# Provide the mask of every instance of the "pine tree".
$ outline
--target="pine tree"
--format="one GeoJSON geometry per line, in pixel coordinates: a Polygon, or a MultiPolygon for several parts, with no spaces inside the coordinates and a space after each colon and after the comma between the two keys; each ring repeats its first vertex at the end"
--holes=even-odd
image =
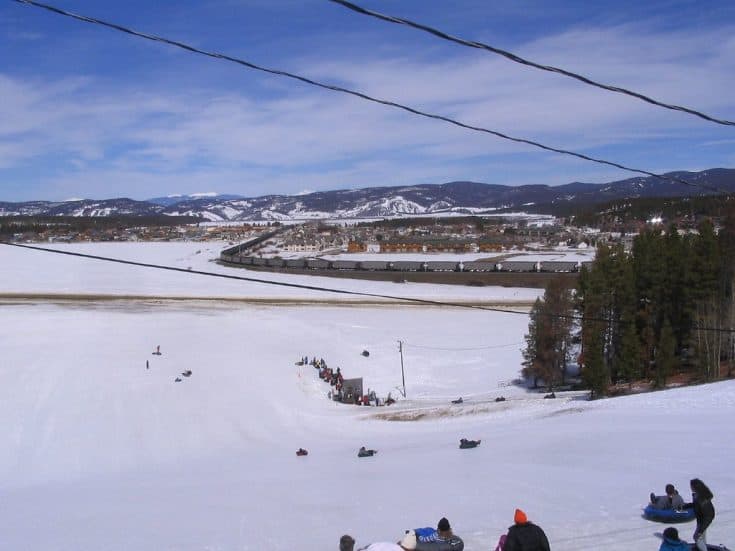
{"type": "Polygon", "coordinates": [[[640,346],[636,334],[636,298],[634,274],[632,261],[620,245],[613,249],[614,268],[611,275],[612,299],[610,314],[612,322],[610,326],[611,360],[610,369],[611,379],[614,384],[624,379],[630,383],[633,377],[637,376],[640,353],[640,346]]]}
{"type": "Polygon", "coordinates": [[[621,342],[618,371],[621,378],[628,382],[629,388],[633,381],[641,377],[642,368],[641,365],[642,358],[641,353],[641,344],[634,318],[625,318],[625,322],[621,342]]]}
{"type": "Polygon", "coordinates": [[[676,341],[671,324],[667,317],[663,324],[656,354],[656,388],[662,388],[665,386],[667,379],[671,374],[677,364],[676,351],[676,341]]]}
{"type": "Polygon", "coordinates": [[[524,358],[522,374],[527,378],[533,379],[535,387],[541,378],[551,391],[559,382],[563,382],[570,351],[571,333],[572,298],[569,288],[559,279],[551,279],[547,286],[542,300],[537,299],[530,313],[529,330],[525,338],[526,347],[523,353],[524,358]]]}
{"type": "Polygon", "coordinates": [[[672,225],[662,241],[663,249],[663,257],[665,269],[661,275],[661,306],[660,311],[661,319],[668,318],[677,341],[677,344],[685,342],[691,329],[691,288],[689,284],[689,274],[691,243],[691,239],[682,239],[676,227],[672,225]]]}
{"type": "Polygon", "coordinates": [[[526,346],[522,353],[524,359],[523,364],[522,375],[527,379],[534,379],[534,386],[536,386],[534,363],[536,359],[539,339],[539,320],[542,316],[542,302],[540,298],[537,298],[529,314],[529,323],[528,332],[525,336],[526,346]]]}
{"type": "Polygon", "coordinates": [[[718,235],[721,264],[720,269],[720,287],[719,291],[721,303],[720,307],[722,318],[722,327],[729,330],[723,341],[724,355],[727,360],[727,376],[732,377],[735,372],[735,241],[735,205],[731,204],[728,209],[723,225],[718,235]]]}
{"type": "Polygon", "coordinates": [[[606,396],[609,383],[609,378],[603,357],[603,345],[602,334],[599,322],[590,322],[585,324],[585,328],[583,332],[584,354],[582,369],[581,373],[584,384],[590,389],[592,399],[606,396]]]}
{"type": "Polygon", "coordinates": [[[692,293],[694,297],[694,319],[696,336],[695,341],[696,352],[701,375],[707,380],[719,375],[719,365],[722,346],[722,333],[718,331],[722,317],[720,309],[721,303],[718,299],[721,266],[718,243],[712,223],[708,220],[701,223],[699,227],[699,237],[695,241],[695,247],[693,253],[693,270],[692,293]],[[700,329],[696,328],[708,328],[716,330],[700,329]]]}

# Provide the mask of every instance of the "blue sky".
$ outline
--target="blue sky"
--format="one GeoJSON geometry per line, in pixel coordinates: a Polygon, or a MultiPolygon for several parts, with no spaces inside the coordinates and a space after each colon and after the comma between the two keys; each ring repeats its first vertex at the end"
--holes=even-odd
{"type": "MultiPolygon", "coordinates": [[[[252,196],[371,186],[405,185],[470,180],[509,185],[607,181],[628,177],[629,173],[543,152],[359,100],[135,38],[6,0],[0,2],[0,201],[127,197],[138,199],[181,193],[214,192],[252,196]]],[[[325,0],[253,0],[147,1],[53,0],[61,8],[340,85],[489,128],[657,172],[735,166],[735,128],[719,126],[509,62],[496,56],[445,42],[418,31],[361,16],[325,0]]],[[[735,3],[731,1],[554,1],[365,1],[362,6],[429,24],[462,37],[486,42],[543,63],[552,64],[731,120],[735,119],[735,3]]]]}

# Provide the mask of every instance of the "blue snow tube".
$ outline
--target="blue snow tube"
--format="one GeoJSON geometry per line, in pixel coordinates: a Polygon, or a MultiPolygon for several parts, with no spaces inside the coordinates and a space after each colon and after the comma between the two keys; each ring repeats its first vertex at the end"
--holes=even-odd
{"type": "Polygon", "coordinates": [[[415,531],[417,537],[417,541],[426,543],[429,542],[436,541],[438,534],[437,530],[431,527],[425,527],[423,528],[417,528],[413,531],[415,531]]]}
{"type": "Polygon", "coordinates": [[[658,509],[650,505],[644,509],[643,516],[648,520],[666,523],[676,523],[687,522],[695,519],[695,513],[693,508],[680,510],[670,509],[658,509]]]}

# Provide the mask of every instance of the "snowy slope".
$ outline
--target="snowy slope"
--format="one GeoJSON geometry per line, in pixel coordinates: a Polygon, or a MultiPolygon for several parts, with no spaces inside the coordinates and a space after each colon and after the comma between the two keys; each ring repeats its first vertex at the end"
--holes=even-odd
{"type": "MultiPolygon", "coordinates": [[[[336,549],[340,534],[351,533],[361,546],[371,541],[398,538],[404,529],[433,523],[446,514],[470,551],[491,549],[519,506],[547,530],[554,551],[621,548],[642,551],[659,547],[653,534],[663,528],[639,518],[648,493],[672,482],[685,491],[688,479],[698,475],[712,487],[718,512],[708,540],[732,544],[735,533],[735,479],[731,463],[735,448],[731,420],[735,414],[735,381],[589,403],[573,393],[551,401],[508,384],[517,375],[526,318],[509,314],[417,307],[306,306],[292,307],[141,301],[95,302],[55,305],[36,301],[0,303],[0,434],[4,435],[0,456],[0,550],[247,550],[336,549]],[[300,356],[317,354],[384,395],[401,382],[396,340],[403,339],[408,398],[391,408],[360,408],[329,403],[313,368],[293,365],[300,356]],[[460,451],[456,445],[462,436],[484,440],[479,449],[460,451]],[[381,450],[375,458],[358,460],[354,453],[363,444],[381,450]],[[175,375],[192,368],[193,377],[174,384],[175,375]],[[293,453],[300,445],[309,449],[310,456],[298,459],[293,453]],[[466,402],[460,407],[448,403],[461,394],[466,402]],[[509,400],[495,404],[493,397],[503,394],[509,400]],[[160,343],[163,356],[150,355],[160,343]]],[[[106,265],[93,279],[63,283],[71,291],[86,291],[87,282],[115,281],[117,270],[106,265]]],[[[25,255],[14,269],[31,275],[38,270],[37,258],[25,255]]],[[[38,288],[44,278],[35,275],[27,287],[38,288]]],[[[687,538],[693,525],[679,526],[687,538]]]]}

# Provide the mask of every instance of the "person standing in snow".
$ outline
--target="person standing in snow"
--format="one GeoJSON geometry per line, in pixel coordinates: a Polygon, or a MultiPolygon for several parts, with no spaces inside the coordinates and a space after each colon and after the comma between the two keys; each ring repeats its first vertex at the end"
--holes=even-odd
{"type": "Polygon", "coordinates": [[[689,551],[690,548],[689,544],[679,539],[679,537],[677,529],[673,527],[669,527],[664,530],[663,535],[663,540],[658,551],[689,551]]]}
{"type": "Polygon", "coordinates": [[[425,542],[421,541],[417,542],[416,547],[416,551],[463,551],[464,547],[463,540],[458,536],[454,535],[449,522],[445,517],[438,521],[436,538],[432,541],[425,542]]]}
{"type": "Polygon", "coordinates": [[[685,504],[684,508],[689,509],[693,508],[695,513],[697,523],[695,531],[693,536],[695,548],[699,551],[707,551],[706,536],[706,531],[714,519],[715,515],[715,510],[712,503],[713,495],[709,488],[699,479],[695,478],[690,481],[690,486],[692,493],[692,503],[685,504]]]}
{"type": "Polygon", "coordinates": [[[514,525],[509,528],[504,546],[502,551],[550,551],[549,542],[543,530],[538,526],[528,521],[526,514],[521,509],[516,509],[514,516],[514,525]]]}

